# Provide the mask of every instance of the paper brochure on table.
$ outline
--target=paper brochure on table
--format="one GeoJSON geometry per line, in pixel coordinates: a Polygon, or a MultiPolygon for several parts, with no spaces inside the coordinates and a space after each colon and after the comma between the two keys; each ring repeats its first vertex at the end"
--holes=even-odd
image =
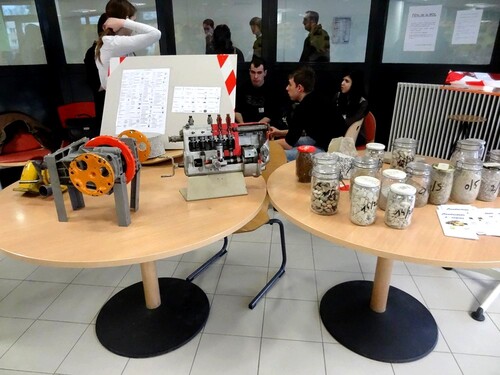
{"type": "Polygon", "coordinates": [[[436,210],[443,232],[447,236],[468,239],[479,239],[479,235],[483,235],[500,236],[500,209],[494,208],[479,208],[469,205],[440,205],[436,210]]]}

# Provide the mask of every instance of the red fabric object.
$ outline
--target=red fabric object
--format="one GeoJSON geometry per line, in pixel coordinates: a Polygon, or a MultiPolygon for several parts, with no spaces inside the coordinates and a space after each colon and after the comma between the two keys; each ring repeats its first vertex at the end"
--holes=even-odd
{"type": "Polygon", "coordinates": [[[481,80],[479,81],[468,81],[464,82],[468,85],[475,86],[485,86],[484,82],[481,80]]]}
{"type": "Polygon", "coordinates": [[[465,77],[465,74],[460,72],[452,71],[450,71],[447,76],[445,82],[445,84],[449,84],[454,81],[457,81],[465,77]]]}
{"type": "Polygon", "coordinates": [[[33,150],[41,148],[40,143],[36,140],[34,136],[26,132],[19,132],[14,134],[10,140],[3,146],[1,151],[2,155],[12,153],[33,150]]]}
{"type": "Polygon", "coordinates": [[[7,154],[0,155],[0,163],[12,163],[23,162],[31,160],[41,160],[46,155],[50,154],[50,150],[43,148],[39,148],[32,150],[15,152],[7,154]]]}

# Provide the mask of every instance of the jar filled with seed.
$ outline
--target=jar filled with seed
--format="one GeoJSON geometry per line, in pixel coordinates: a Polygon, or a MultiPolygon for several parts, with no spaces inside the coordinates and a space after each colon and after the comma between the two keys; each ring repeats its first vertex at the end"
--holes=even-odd
{"type": "Polygon", "coordinates": [[[455,203],[468,204],[472,202],[476,199],[480,189],[483,164],[481,160],[468,158],[463,160],[457,160],[456,168],[450,197],[455,203]]]}
{"type": "Polygon", "coordinates": [[[407,164],[406,170],[408,177],[406,183],[415,187],[416,188],[415,207],[422,207],[426,205],[428,201],[430,184],[431,166],[423,162],[418,162],[414,161],[407,164]]]}
{"type": "Polygon", "coordinates": [[[491,202],[496,199],[499,192],[500,186],[500,163],[494,162],[485,162],[483,165],[480,188],[477,199],[483,201],[491,202]]]}
{"type": "Polygon", "coordinates": [[[313,169],[311,183],[311,210],[316,213],[322,215],[332,215],[337,213],[340,192],[339,189],[339,180],[340,170],[337,166],[327,165],[316,165],[313,169]]]}
{"type": "Polygon", "coordinates": [[[359,176],[369,176],[377,178],[379,171],[379,163],[378,159],[375,159],[365,155],[366,156],[361,156],[355,157],[352,161],[352,165],[350,181],[350,197],[352,194],[352,188],[355,178],[359,176]]]}
{"type": "Polygon", "coordinates": [[[317,149],[313,146],[303,145],[297,148],[298,154],[296,161],[296,174],[298,181],[303,183],[307,183],[311,181],[311,175],[313,164],[313,155],[317,149]]]}
{"type": "Polygon", "coordinates": [[[436,205],[444,204],[448,202],[451,192],[453,183],[453,179],[455,168],[451,165],[447,163],[436,163],[432,165],[430,188],[429,195],[429,203],[436,205]]]}
{"type": "Polygon", "coordinates": [[[395,183],[404,183],[407,176],[405,172],[397,169],[385,169],[382,173],[381,187],[379,200],[378,203],[378,207],[383,210],[386,210],[387,199],[390,188],[391,185],[395,183]]]}
{"type": "Polygon", "coordinates": [[[374,177],[368,176],[359,176],[354,179],[354,183],[351,188],[352,192],[350,210],[350,220],[355,224],[363,226],[369,225],[375,222],[380,188],[380,180],[374,177]]]}
{"type": "Polygon", "coordinates": [[[391,168],[395,169],[399,169],[404,171],[408,163],[414,161],[418,142],[412,138],[399,138],[394,140],[392,154],[391,164],[391,168]]]}
{"type": "Polygon", "coordinates": [[[382,166],[385,154],[385,145],[380,143],[376,143],[372,142],[373,143],[368,143],[366,144],[365,155],[375,159],[379,159],[379,168],[383,167],[382,166]]]}
{"type": "Polygon", "coordinates": [[[398,229],[404,229],[410,226],[415,202],[416,188],[410,185],[402,183],[396,183],[391,185],[388,197],[387,205],[384,217],[384,221],[387,226],[398,229]]]}
{"type": "Polygon", "coordinates": [[[458,140],[456,143],[455,149],[452,154],[450,159],[450,163],[455,167],[458,160],[463,160],[467,158],[477,159],[481,159],[483,155],[484,151],[485,141],[483,140],[470,138],[468,139],[458,140]]]}

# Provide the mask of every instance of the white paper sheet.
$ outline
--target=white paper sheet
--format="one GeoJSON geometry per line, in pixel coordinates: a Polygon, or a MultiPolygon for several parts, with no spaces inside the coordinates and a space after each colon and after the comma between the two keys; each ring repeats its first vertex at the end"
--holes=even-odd
{"type": "Polygon", "coordinates": [[[216,114],[220,113],[221,87],[179,87],[174,88],[172,108],[172,112],[183,113],[199,113],[216,114]]]}
{"type": "Polygon", "coordinates": [[[133,69],[123,70],[121,87],[116,122],[116,134],[129,129],[137,130],[146,133],[152,133],[165,134],[166,126],[168,91],[170,75],[170,68],[163,68],[161,69],[133,69]]]}
{"type": "Polygon", "coordinates": [[[464,44],[476,44],[478,37],[483,10],[479,9],[477,10],[469,10],[457,11],[457,12],[451,44],[455,45],[464,44]]]}
{"type": "Polygon", "coordinates": [[[435,47],[442,6],[443,5],[432,5],[430,6],[410,6],[409,11],[404,43],[404,51],[434,51],[435,47]]]}

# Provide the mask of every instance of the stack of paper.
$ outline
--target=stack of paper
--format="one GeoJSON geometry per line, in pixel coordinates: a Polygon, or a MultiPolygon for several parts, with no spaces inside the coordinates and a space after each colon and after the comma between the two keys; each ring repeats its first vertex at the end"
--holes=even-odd
{"type": "Polygon", "coordinates": [[[469,239],[479,239],[478,235],[483,235],[500,236],[500,208],[479,208],[468,205],[442,205],[437,207],[437,213],[444,235],[454,237],[469,239]]]}

